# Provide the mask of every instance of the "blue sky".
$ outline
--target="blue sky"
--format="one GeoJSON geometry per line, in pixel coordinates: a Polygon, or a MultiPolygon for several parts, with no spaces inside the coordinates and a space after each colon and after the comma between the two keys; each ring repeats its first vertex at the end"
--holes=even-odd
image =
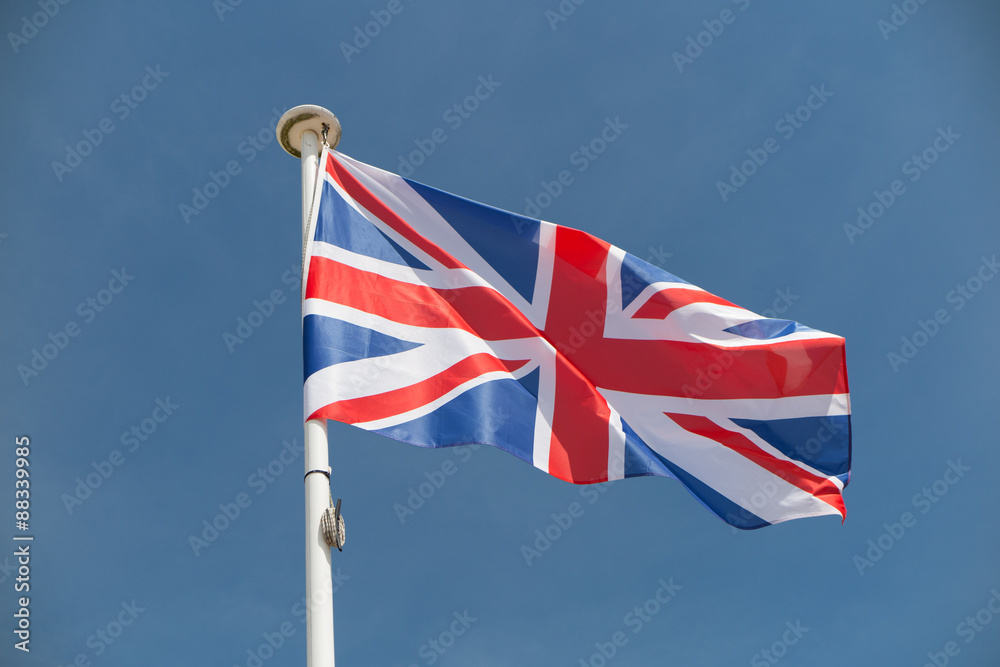
{"type": "Polygon", "coordinates": [[[701,287],[758,312],[781,304],[790,318],[846,337],[853,406],[854,457],[845,524],[829,516],[740,533],[709,514],[673,480],[645,478],[585,489],[560,482],[497,450],[420,450],[335,423],[329,427],[334,496],[343,496],[349,543],[334,559],[337,657],[342,665],[927,665],[995,666],[1000,649],[1000,539],[994,509],[998,504],[998,268],[998,5],[983,1],[767,3],[756,0],[697,2],[355,2],[42,3],[16,0],[0,8],[4,143],[0,197],[0,495],[7,518],[0,555],[0,663],[7,665],[285,665],[305,660],[300,328],[295,277],[299,261],[299,166],[273,141],[274,114],[307,102],[331,108],[345,128],[340,151],[392,172],[439,127],[445,135],[410,178],[519,213],[534,199],[545,219],[586,230],[701,287]],[[31,654],[14,650],[14,437],[31,437],[31,654]],[[274,291],[282,297],[251,337],[230,350],[223,337],[274,291]],[[400,519],[393,507],[450,464],[455,469],[414,514],[400,519]],[[190,544],[241,493],[250,501],[206,547],[190,544]],[[582,172],[579,152],[611,121],[625,127],[582,172]],[[448,114],[479,87],[481,77],[494,83],[473,112],[448,114]],[[529,564],[520,551],[547,530],[560,536],[529,564]],[[552,201],[537,197],[565,169],[574,180],[552,201]],[[551,528],[574,502],[581,507],[568,529],[551,528]]]}

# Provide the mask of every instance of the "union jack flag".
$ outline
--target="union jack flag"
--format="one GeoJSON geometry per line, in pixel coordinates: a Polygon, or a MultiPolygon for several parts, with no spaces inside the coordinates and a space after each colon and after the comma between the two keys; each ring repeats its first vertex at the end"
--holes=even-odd
{"type": "Polygon", "coordinates": [[[366,165],[334,151],[323,150],[306,241],[303,305],[305,419],[334,419],[423,447],[442,447],[475,443],[496,446],[563,480],[585,485],[647,474],[677,478],[705,507],[736,528],[751,529],[791,519],[845,512],[842,493],[850,475],[850,411],[844,339],[788,320],[762,317],[703,290],[587,233],[483,205],[366,165]]]}

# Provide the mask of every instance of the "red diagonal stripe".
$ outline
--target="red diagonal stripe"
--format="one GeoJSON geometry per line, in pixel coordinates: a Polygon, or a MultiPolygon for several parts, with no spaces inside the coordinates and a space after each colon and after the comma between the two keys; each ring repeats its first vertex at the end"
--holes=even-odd
{"type": "Polygon", "coordinates": [[[468,381],[490,372],[501,371],[514,372],[528,361],[502,361],[487,353],[480,353],[469,356],[443,371],[427,379],[402,388],[381,393],[332,403],[316,411],[309,419],[327,418],[351,424],[396,416],[430,403],[468,381]]]}
{"type": "Polygon", "coordinates": [[[737,307],[730,302],[705,291],[686,288],[666,288],[652,295],[646,303],[641,306],[632,317],[639,319],[664,319],[674,310],[693,303],[709,303],[737,307]]]}
{"type": "Polygon", "coordinates": [[[425,252],[446,268],[466,268],[461,263],[438,246],[419,234],[405,221],[380,200],[334,157],[332,153],[328,153],[329,158],[326,167],[327,171],[346,192],[357,202],[417,247],[425,252]]]}
{"type": "Polygon", "coordinates": [[[823,501],[838,511],[842,517],[846,517],[846,510],[839,487],[827,478],[812,474],[792,462],[777,458],[761,449],[743,434],[725,429],[706,417],[672,413],[664,413],[680,426],[689,432],[706,437],[717,442],[743,456],[766,470],[823,501]]]}

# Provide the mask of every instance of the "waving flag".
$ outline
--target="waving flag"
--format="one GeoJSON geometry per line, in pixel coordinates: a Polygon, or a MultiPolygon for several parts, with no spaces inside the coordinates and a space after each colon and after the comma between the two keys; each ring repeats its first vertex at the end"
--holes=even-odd
{"type": "Polygon", "coordinates": [[[581,485],[644,475],[674,477],[711,511],[735,527],[751,529],[795,518],[845,513],[842,495],[850,471],[850,407],[843,339],[787,320],[764,318],[709,293],[584,232],[492,208],[414,182],[331,151],[323,151],[306,247],[303,305],[305,419],[334,419],[426,448],[478,443],[496,446],[561,479],[581,485]]]}

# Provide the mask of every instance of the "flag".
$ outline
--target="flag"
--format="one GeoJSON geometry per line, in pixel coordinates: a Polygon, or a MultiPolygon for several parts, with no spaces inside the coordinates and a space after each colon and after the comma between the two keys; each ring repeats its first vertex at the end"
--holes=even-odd
{"type": "Polygon", "coordinates": [[[722,299],[589,234],[470,201],[361,163],[335,151],[323,150],[306,239],[303,294],[305,419],[333,419],[422,447],[441,447],[477,443],[498,447],[563,480],[583,485],[649,474],[675,478],[704,506],[734,527],[750,529],[801,517],[845,514],[842,492],[850,473],[850,411],[844,339],[788,320],[763,317],[722,299]]]}

